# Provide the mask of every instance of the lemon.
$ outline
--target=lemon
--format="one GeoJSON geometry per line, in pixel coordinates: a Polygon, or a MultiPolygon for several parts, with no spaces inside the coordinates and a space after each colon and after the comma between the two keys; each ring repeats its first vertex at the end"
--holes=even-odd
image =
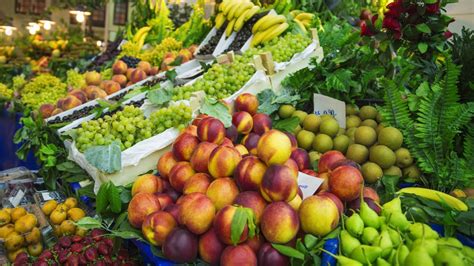
{"type": "Polygon", "coordinates": [[[49,216],[56,208],[58,204],[55,200],[49,200],[42,206],[42,210],[45,215],[49,216]]]}
{"type": "Polygon", "coordinates": [[[85,213],[82,209],[78,208],[72,208],[67,212],[69,219],[70,219],[75,222],[76,222],[85,217],[85,213]]]}

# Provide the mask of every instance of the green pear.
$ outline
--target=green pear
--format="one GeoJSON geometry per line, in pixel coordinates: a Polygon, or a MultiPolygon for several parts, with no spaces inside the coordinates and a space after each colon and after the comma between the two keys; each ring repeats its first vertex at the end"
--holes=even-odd
{"type": "Polygon", "coordinates": [[[364,264],[369,264],[374,262],[381,255],[382,251],[383,250],[379,247],[370,246],[366,245],[360,245],[353,250],[350,256],[350,258],[351,258],[360,262],[364,264]]]}
{"type": "Polygon", "coordinates": [[[390,254],[393,249],[393,244],[391,240],[390,236],[386,228],[383,228],[378,238],[374,241],[373,245],[378,246],[382,249],[382,257],[387,258],[390,254]]]}
{"type": "Polygon", "coordinates": [[[357,247],[361,245],[361,244],[357,238],[352,237],[350,233],[346,230],[342,230],[340,234],[341,243],[342,249],[343,254],[347,256],[350,255],[353,250],[357,247]]]}
{"type": "Polygon", "coordinates": [[[423,239],[418,239],[414,240],[411,247],[412,249],[416,249],[418,247],[422,247],[428,252],[430,256],[434,256],[437,252],[438,254],[438,244],[436,240],[434,239],[425,239],[421,238],[423,239]]]}
{"type": "Polygon", "coordinates": [[[362,201],[360,205],[360,210],[359,212],[362,219],[365,225],[369,227],[374,227],[372,228],[378,229],[380,226],[380,222],[378,214],[375,211],[370,208],[366,202],[362,201]]]}
{"type": "Polygon", "coordinates": [[[406,230],[407,230],[410,225],[410,223],[404,214],[400,212],[394,212],[390,213],[387,219],[388,219],[388,223],[391,227],[399,230],[403,232],[406,230]]]}
{"type": "Polygon", "coordinates": [[[370,227],[365,227],[367,228],[364,228],[361,239],[363,244],[369,245],[373,244],[375,240],[379,235],[378,231],[374,228],[370,227]]]}
{"type": "Polygon", "coordinates": [[[438,233],[432,229],[431,228],[431,227],[426,224],[420,223],[415,223],[410,225],[408,229],[409,231],[409,235],[413,240],[421,238],[430,239],[438,239],[439,237],[438,233]]]}
{"type": "Polygon", "coordinates": [[[401,213],[402,211],[401,205],[401,201],[399,197],[397,197],[392,200],[383,204],[382,209],[382,215],[386,217],[391,213],[397,212],[401,213]]]}
{"type": "Polygon", "coordinates": [[[396,263],[397,251],[394,249],[392,249],[389,255],[386,259],[390,264],[395,265],[396,263]]]}
{"type": "Polygon", "coordinates": [[[433,259],[434,263],[435,266],[461,266],[466,265],[463,259],[463,255],[459,252],[457,252],[451,248],[441,248],[438,253],[434,255],[433,259]]]}
{"type": "Polygon", "coordinates": [[[391,264],[385,260],[381,258],[377,258],[376,262],[376,266],[391,266],[391,264]]]}
{"type": "Polygon", "coordinates": [[[405,260],[408,255],[410,252],[409,248],[405,245],[400,245],[398,249],[397,250],[397,255],[396,259],[398,264],[400,265],[404,265],[405,260]]]}
{"type": "Polygon", "coordinates": [[[361,266],[364,265],[360,262],[344,256],[338,255],[336,255],[323,249],[321,250],[333,257],[338,261],[338,265],[343,266],[361,266]]]}
{"type": "Polygon", "coordinates": [[[463,246],[462,251],[462,252],[464,255],[472,260],[474,260],[474,249],[467,246],[463,246]]]}
{"type": "Polygon", "coordinates": [[[356,237],[360,237],[362,234],[364,227],[364,223],[362,219],[359,214],[355,213],[354,214],[345,220],[345,226],[347,230],[352,236],[356,237]]]}
{"type": "Polygon", "coordinates": [[[399,233],[395,230],[389,227],[387,227],[387,230],[390,236],[390,238],[393,244],[394,248],[396,248],[400,245],[401,241],[401,237],[399,233]]]}
{"type": "Polygon", "coordinates": [[[463,244],[457,239],[452,237],[442,238],[438,239],[438,245],[441,246],[447,246],[455,248],[462,249],[463,248],[463,244]]]}
{"type": "Polygon", "coordinates": [[[422,247],[418,247],[416,248],[411,250],[407,257],[405,258],[404,262],[404,266],[434,266],[434,264],[433,260],[426,250],[422,247]]]}

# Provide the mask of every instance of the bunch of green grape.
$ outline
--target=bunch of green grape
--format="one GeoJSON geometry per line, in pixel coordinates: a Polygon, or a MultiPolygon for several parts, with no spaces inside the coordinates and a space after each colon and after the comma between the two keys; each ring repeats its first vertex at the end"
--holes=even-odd
{"type": "Polygon", "coordinates": [[[151,114],[150,118],[146,118],[141,109],[132,105],[125,106],[122,111],[118,111],[112,115],[106,115],[102,118],[82,123],[80,128],[76,129],[76,147],[82,152],[93,146],[98,146],[109,145],[113,142],[118,142],[122,151],[129,148],[141,141],[149,138],[160,133],[169,128],[174,127],[182,130],[191,119],[192,115],[191,107],[181,104],[179,105],[160,109],[151,114]]]}
{"type": "Polygon", "coordinates": [[[13,90],[9,89],[5,84],[1,83],[0,84],[0,100],[8,100],[12,99],[13,95],[13,90]]]}
{"type": "Polygon", "coordinates": [[[103,69],[100,73],[102,81],[103,80],[111,80],[113,75],[112,68],[107,68],[103,69]]]}
{"type": "Polygon", "coordinates": [[[192,116],[192,111],[191,107],[181,103],[181,104],[173,106],[166,108],[162,108],[156,111],[150,115],[149,119],[152,123],[154,128],[153,133],[158,134],[164,131],[169,128],[173,127],[180,130],[184,129],[187,123],[191,120],[192,116]]]}
{"type": "Polygon", "coordinates": [[[13,91],[21,91],[24,86],[27,82],[24,75],[22,74],[20,75],[14,76],[12,80],[13,81],[12,88],[13,91]]]}
{"type": "Polygon", "coordinates": [[[86,83],[84,75],[80,73],[73,69],[69,70],[68,70],[66,74],[66,84],[71,87],[75,89],[79,89],[85,87],[86,85],[86,83]]]}
{"type": "Polygon", "coordinates": [[[284,36],[280,36],[269,41],[264,44],[251,48],[245,52],[243,56],[248,60],[252,60],[253,56],[264,52],[271,52],[273,60],[276,62],[289,62],[294,55],[301,52],[312,42],[311,38],[305,35],[289,33],[284,36]]]}
{"type": "Polygon", "coordinates": [[[49,74],[41,74],[33,79],[28,83],[24,87],[21,92],[21,99],[24,104],[28,107],[35,109],[39,108],[42,104],[49,103],[56,103],[58,99],[65,97],[67,93],[66,89],[67,85],[58,78],[49,74]]]}
{"type": "Polygon", "coordinates": [[[215,64],[205,73],[201,79],[199,79],[194,83],[190,85],[174,88],[172,99],[174,100],[189,99],[192,93],[198,91],[204,91],[209,96],[218,99],[223,99],[232,95],[233,94],[245,85],[255,72],[254,67],[247,62],[250,62],[241,56],[236,55],[233,63],[227,65],[215,64]]]}
{"type": "Polygon", "coordinates": [[[170,52],[174,53],[173,52],[177,53],[182,47],[182,42],[180,42],[171,37],[169,37],[164,39],[161,43],[155,46],[150,49],[145,51],[140,55],[137,57],[141,59],[141,60],[149,62],[152,65],[156,66],[160,66],[164,57],[166,53],[170,52]]]}

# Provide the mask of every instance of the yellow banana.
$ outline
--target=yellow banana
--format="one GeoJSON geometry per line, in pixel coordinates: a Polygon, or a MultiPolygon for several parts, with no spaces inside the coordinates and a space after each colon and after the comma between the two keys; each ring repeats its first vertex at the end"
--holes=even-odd
{"type": "Polygon", "coordinates": [[[409,188],[404,188],[398,191],[397,194],[403,193],[410,194],[414,194],[421,197],[425,198],[430,199],[437,202],[444,202],[451,207],[457,210],[462,211],[467,211],[468,207],[465,203],[458,199],[452,196],[442,192],[425,188],[413,187],[407,187],[409,188]]]}
{"type": "Polygon", "coordinates": [[[314,16],[314,14],[308,13],[302,13],[298,15],[295,18],[301,21],[304,20],[312,20],[314,16]]]}
{"type": "Polygon", "coordinates": [[[301,10],[294,10],[289,13],[294,17],[295,17],[300,14],[304,12],[301,10]]]}
{"type": "Polygon", "coordinates": [[[263,17],[258,20],[254,25],[252,29],[252,33],[254,33],[255,34],[263,23],[268,19],[268,15],[267,15],[263,17]]]}
{"type": "Polygon", "coordinates": [[[260,11],[260,7],[259,6],[255,6],[253,7],[249,10],[247,10],[245,14],[245,18],[244,20],[246,21],[253,17],[254,15],[260,11]]]}
{"type": "MultiPolygon", "coordinates": [[[[234,17],[235,13],[243,4],[244,3],[240,3],[233,5],[231,9],[229,11],[227,15],[227,19],[230,20],[232,20],[234,17]]],[[[235,1],[238,2],[240,1],[235,1]]]]}
{"type": "Polygon", "coordinates": [[[137,43],[138,43],[138,47],[141,49],[143,46],[145,42],[146,38],[148,34],[148,32],[144,32],[146,33],[142,34],[140,38],[137,43]]]}
{"type": "Polygon", "coordinates": [[[149,26],[145,26],[141,28],[135,33],[135,35],[133,37],[133,42],[138,42],[143,34],[151,30],[151,27],[149,26]]]}
{"type": "Polygon", "coordinates": [[[254,47],[258,45],[261,41],[264,36],[264,32],[256,32],[258,33],[254,34],[250,45],[252,46],[250,47],[254,47]]]}
{"type": "Polygon", "coordinates": [[[235,0],[230,0],[228,4],[227,3],[223,9],[223,13],[226,17],[227,16],[229,12],[234,6],[239,4],[239,1],[235,0]]]}
{"type": "Polygon", "coordinates": [[[226,32],[226,37],[228,37],[232,34],[235,22],[236,22],[236,19],[234,19],[230,21],[227,26],[226,29],[225,34],[226,32]]]}
{"type": "Polygon", "coordinates": [[[253,12],[253,8],[250,8],[243,12],[236,20],[236,22],[234,26],[234,31],[238,32],[239,31],[240,31],[246,21],[247,21],[246,16],[247,18],[247,13],[249,13],[253,12]]]}
{"type": "Polygon", "coordinates": [[[244,14],[245,12],[255,6],[254,5],[254,4],[250,2],[245,2],[247,3],[242,4],[234,13],[232,18],[238,18],[244,14]]]}
{"type": "Polygon", "coordinates": [[[307,31],[304,24],[300,21],[296,19],[294,19],[294,21],[302,31],[302,32],[307,33],[307,31]]]}
{"type": "Polygon", "coordinates": [[[258,31],[264,31],[272,27],[272,26],[286,22],[286,17],[282,15],[271,15],[271,17],[262,23],[258,29],[258,31]]]}
{"type": "Polygon", "coordinates": [[[221,13],[223,11],[230,1],[226,0],[222,1],[219,5],[218,9],[221,13]]]}
{"type": "Polygon", "coordinates": [[[309,27],[311,23],[311,21],[307,20],[302,20],[304,21],[300,21],[305,27],[309,27]]]}
{"type": "Polygon", "coordinates": [[[220,29],[225,22],[225,16],[221,13],[220,13],[216,16],[215,21],[215,25],[216,29],[220,29]]]}
{"type": "Polygon", "coordinates": [[[263,43],[271,40],[276,37],[277,37],[283,33],[289,26],[289,24],[285,22],[284,23],[276,25],[275,25],[266,31],[264,32],[266,32],[261,42],[263,43]]]}

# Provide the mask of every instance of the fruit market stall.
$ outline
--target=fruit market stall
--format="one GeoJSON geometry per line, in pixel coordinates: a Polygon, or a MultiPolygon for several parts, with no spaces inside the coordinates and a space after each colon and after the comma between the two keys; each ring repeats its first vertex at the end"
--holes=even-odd
{"type": "MultiPolygon", "coordinates": [[[[14,136],[20,160],[32,151],[41,165],[37,172],[17,167],[0,173],[0,264],[25,265],[392,265],[474,265],[474,116],[473,77],[474,31],[468,28],[455,35],[447,29],[453,20],[443,12],[448,2],[427,0],[365,1],[198,1],[194,4],[145,0],[136,3],[124,32],[92,58],[83,55],[81,65],[50,65],[32,74],[16,75],[0,85],[0,101],[10,112],[21,114],[21,127],[14,136]]],[[[69,46],[67,42],[36,40],[46,53],[69,46]]],[[[0,51],[10,58],[16,55],[5,47],[0,51]]]]}

